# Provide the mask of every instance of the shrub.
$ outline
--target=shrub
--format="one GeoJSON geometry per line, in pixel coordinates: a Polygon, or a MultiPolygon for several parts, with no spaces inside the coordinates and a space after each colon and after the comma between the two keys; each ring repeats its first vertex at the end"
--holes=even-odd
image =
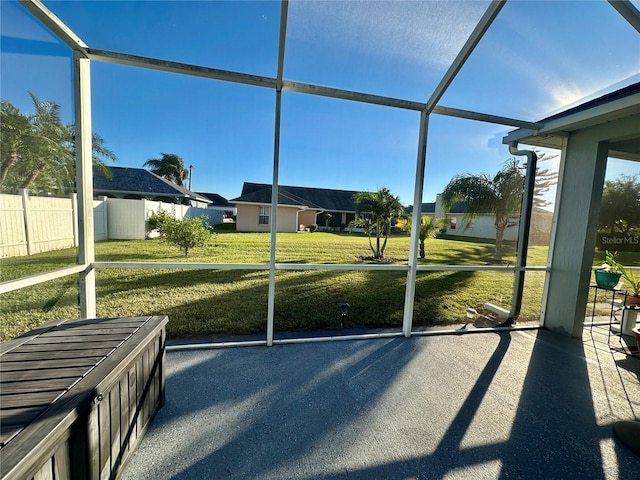
{"type": "Polygon", "coordinates": [[[316,224],[312,224],[308,226],[309,232],[313,232],[317,231],[318,227],[318,225],[316,224]]]}
{"type": "Polygon", "coordinates": [[[186,217],[181,221],[164,211],[161,211],[157,214],[153,214],[149,220],[150,225],[156,225],[161,237],[170,243],[176,246],[187,256],[190,249],[198,247],[203,248],[207,246],[211,235],[209,229],[211,228],[207,222],[207,217],[204,216],[192,218],[186,217]]]}

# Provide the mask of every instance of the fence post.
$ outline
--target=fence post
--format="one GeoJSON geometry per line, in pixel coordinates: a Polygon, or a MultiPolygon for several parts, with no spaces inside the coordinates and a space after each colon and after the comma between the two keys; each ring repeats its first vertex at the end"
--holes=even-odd
{"type": "MultiPolygon", "coordinates": [[[[102,203],[100,204],[100,208],[102,208],[102,228],[105,236],[105,240],[108,240],[110,238],[109,233],[108,210],[109,206],[106,195],[101,198],[102,203]]],[[[95,231],[94,234],[95,236],[95,231]]]]}
{"type": "Polygon", "coordinates": [[[31,243],[32,234],[31,229],[31,224],[30,219],[31,215],[29,209],[30,205],[29,200],[29,189],[19,189],[19,192],[22,198],[22,204],[24,223],[24,235],[27,253],[27,255],[31,255],[33,250],[31,243]]]}
{"type": "Polygon", "coordinates": [[[70,196],[72,213],[73,229],[73,246],[76,247],[78,246],[78,226],[77,193],[73,192],[70,196]]]}
{"type": "Polygon", "coordinates": [[[144,198],[142,199],[143,205],[142,210],[143,238],[147,240],[147,228],[149,215],[148,212],[149,204],[148,199],[144,198]]]}

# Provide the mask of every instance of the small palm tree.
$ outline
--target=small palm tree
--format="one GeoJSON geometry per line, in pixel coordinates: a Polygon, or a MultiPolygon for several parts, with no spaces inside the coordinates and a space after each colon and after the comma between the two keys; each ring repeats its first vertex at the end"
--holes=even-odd
{"type": "Polygon", "coordinates": [[[494,261],[502,262],[504,232],[507,228],[518,224],[517,216],[520,212],[524,179],[518,162],[513,159],[506,163],[504,168],[493,177],[483,174],[478,175],[464,174],[454,177],[445,188],[442,194],[442,199],[445,212],[449,210],[454,202],[461,201],[465,202],[465,213],[462,219],[470,221],[482,214],[493,214],[495,218],[496,240],[494,254],[494,261]]]}
{"type": "MultiPolygon", "coordinates": [[[[433,219],[426,215],[421,217],[419,236],[419,257],[424,260],[425,256],[425,243],[427,239],[436,237],[441,228],[445,227],[448,223],[448,218],[439,218],[433,219]]],[[[412,221],[411,215],[399,221],[397,225],[405,231],[411,231],[412,221]]]]}
{"type": "Polygon", "coordinates": [[[189,176],[189,170],[185,168],[184,160],[176,154],[161,153],[161,158],[153,158],[146,161],[143,166],[150,167],[151,172],[168,180],[180,186],[183,186],[184,180],[189,176]]]}
{"type": "Polygon", "coordinates": [[[384,258],[384,253],[391,230],[393,224],[397,219],[405,217],[406,213],[398,197],[392,195],[388,188],[382,188],[375,192],[358,192],[354,197],[356,205],[356,218],[351,224],[352,227],[363,228],[369,239],[369,245],[375,259],[380,259],[384,258]],[[375,246],[371,240],[375,236],[375,246]]]}

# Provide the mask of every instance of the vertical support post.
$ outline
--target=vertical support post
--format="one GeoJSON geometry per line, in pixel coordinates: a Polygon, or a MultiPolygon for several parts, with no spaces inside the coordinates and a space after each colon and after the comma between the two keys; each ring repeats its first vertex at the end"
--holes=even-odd
{"type": "Polygon", "coordinates": [[[405,293],[405,300],[403,316],[403,325],[402,330],[405,337],[410,337],[411,333],[415,298],[415,288],[417,273],[417,268],[419,240],[419,235],[421,219],[422,194],[424,185],[424,175],[426,159],[426,150],[428,129],[429,115],[426,111],[422,111],[420,119],[420,129],[417,159],[412,220],[409,257],[408,263],[409,269],[407,275],[407,279],[405,293]]]}
{"type": "Polygon", "coordinates": [[[26,249],[26,254],[30,256],[33,252],[33,249],[31,243],[32,236],[31,231],[31,216],[29,210],[29,189],[20,189],[21,198],[22,202],[23,220],[24,226],[24,234],[26,249]]]}
{"type": "Polygon", "coordinates": [[[278,212],[278,201],[279,153],[280,131],[281,105],[281,97],[282,93],[279,89],[276,93],[275,118],[274,149],[272,188],[271,208],[270,223],[270,250],[269,273],[268,302],[267,331],[267,346],[273,346],[274,330],[275,298],[275,276],[276,248],[278,212]]]}
{"type": "Polygon", "coordinates": [[[270,227],[270,250],[269,273],[268,302],[267,330],[266,341],[268,346],[273,346],[274,328],[275,296],[275,273],[276,251],[278,200],[279,157],[280,147],[281,112],[282,82],[284,63],[284,56],[286,40],[286,32],[288,8],[288,0],[283,0],[281,4],[281,12],[277,77],[275,107],[274,138],[274,149],[271,206],[270,227]]]}
{"type": "Polygon", "coordinates": [[[608,149],[606,142],[599,141],[598,137],[587,129],[573,134],[568,139],[566,151],[560,170],[559,193],[556,204],[556,222],[553,240],[553,248],[550,254],[550,272],[546,286],[543,308],[545,312],[545,327],[556,332],[577,338],[582,336],[593,254],[595,246],[599,211],[605,175],[608,149]]]}
{"type": "Polygon", "coordinates": [[[81,317],[86,318],[96,317],[96,301],[95,272],[92,265],[95,260],[93,209],[92,147],[90,79],[90,60],[77,51],[74,51],[74,90],[75,124],[76,168],[76,182],[78,207],[77,212],[78,217],[79,263],[85,266],[85,270],[80,273],[80,301],[81,317]]]}

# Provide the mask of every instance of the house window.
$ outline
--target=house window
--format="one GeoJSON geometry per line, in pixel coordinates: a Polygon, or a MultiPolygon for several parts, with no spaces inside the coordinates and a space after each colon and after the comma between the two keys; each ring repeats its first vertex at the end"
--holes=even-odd
{"type": "Polygon", "coordinates": [[[450,221],[450,229],[455,231],[457,223],[457,219],[456,217],[452,217],[450,221]]]}
{"type": "Polygon", "coordinates": [[[258,221],[259,225],[269,225],[270,221],[270,207],[266,206],[260,206],[258,210],[258,221]]]}

